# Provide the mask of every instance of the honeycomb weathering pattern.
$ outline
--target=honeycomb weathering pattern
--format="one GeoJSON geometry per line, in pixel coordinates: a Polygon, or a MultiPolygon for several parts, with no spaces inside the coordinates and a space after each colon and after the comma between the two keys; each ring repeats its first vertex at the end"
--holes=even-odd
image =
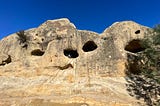
{"type": "Polygon", "coordinates": [[[127,62],[127,53],[133,52],[125,50],[126,46],[130,45],[129,48],[134,49],[135,47],[132,48],[131,42],[135,40],[140,42],[146,35],[149,28],[138,24],[134,22],[130,21],[126,21],[120,22],[115,23],[105,30],[103,33],[99,34],[95,32],[83,30],[78,30],[69,20],[64,18],[65,19],[49,20],[38,27],[24,31],[24,35],[25,35],[28,41],[21,43],[19,37],[16,33],[11,35],[4,38],[0,41],[0,84],[0,103],[5,106],[8,102],[10,105],[16,103],[20,105],[29,103],[35,105],[40,102],[45,103],[54,104],[63,103],[58,106],[68,106],[67,103],[77,103],[77,106],[81,106],[84,101],[87,105],[107,105],[111,106],[115,104],[135,104],[135,99],[129,96],[125,88],[125,84],[127,83],[124,78],[127,70],[126,66],[127,62]],[[12,101],[10,104],[10,99],[1,99],[2,97],[7,98],[16,98],[14,103],[12,101]],[[20,97],[24,97],[23,101],[18,101],[20,97]],[[44,99],[45,96],[48,99],[44,99]]]}

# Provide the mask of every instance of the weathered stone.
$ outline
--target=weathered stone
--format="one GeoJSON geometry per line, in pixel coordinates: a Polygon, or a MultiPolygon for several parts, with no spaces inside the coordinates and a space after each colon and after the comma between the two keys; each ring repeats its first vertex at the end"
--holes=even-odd
{"type": "Polygon", "coordinates": [[[127,82],[124,77],[127,70],[127,52],[134,56],[134,53],[143,50],[140,44],[141,39],[143,39],[146,34],[149,28],[140,25],[136,23],[131,21],[127,21],[116,23],[109,27],[101,34],[89,31],[77,30],[75,26],[67,19],[60,19],[56,20],[51,20],[47,21],[41,25],[37,28],[32,29],[17,33],[11,35],[6,37],[0,41],[0,84],[0,105],[3,106],[11,105],[28,106],[44,106],[48,105],[61,106],[127,106],[138,106],[137,102],[142,102],[136,100],[128,94],[126,86],[127,82]]]}

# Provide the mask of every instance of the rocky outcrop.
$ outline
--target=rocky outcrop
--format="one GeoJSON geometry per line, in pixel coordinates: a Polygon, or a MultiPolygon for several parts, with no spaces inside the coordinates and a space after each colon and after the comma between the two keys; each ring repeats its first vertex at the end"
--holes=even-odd
{"type": "Polygon", "coordinates": [[[145,48],[142,47],[140,43],[149,29],[134,22],[130,21],[119,22],[112,25],[101,34],[96,33],[91,31],[79,30],[67,19],[59,19],[57,20],[48,20],[37,28],[30,29],[25,31],[21,31],[4,38],[0,41],[0,84],[0,105],[5,106],[15,105],[24,106],[68,106],[136,106],[142,101],[138,101],[129,95],[126,89],[126,84],[128,83],[125,79],[127,68],[127,59],[128,53],[132,55],[137,52],[143,51],[145,48]]]}

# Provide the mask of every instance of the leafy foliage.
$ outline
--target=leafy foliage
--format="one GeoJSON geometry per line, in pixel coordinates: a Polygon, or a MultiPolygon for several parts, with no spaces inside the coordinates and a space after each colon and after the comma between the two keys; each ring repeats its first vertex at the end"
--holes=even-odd
{"type": "Polygon", "coordinates": [[[136,56],[132,56],[132,60],[129,60],[136,63],[137,63],[135,67],[138,67],[138,72],[140,72],[136,75],[133,73],[129,74],[130,80],[126,80],[130,83],[127,86],[128,91],[132,92],[132,95],[135,95],[137,99],[143,98],[146,105],[151,106],[159,106],[160,104],[160,25],[158,25],[154,27],[152,31],[150,31],[144,40],[142,40],[141,45],[145,48],[146,48],[145,50],[141,52],[136,54],[136,56]]]}
{"type": "Polygon", "coordinates": [[[158,25],[154,28],[155,36],[153,38],[153,42],[154,40],[153,44],[156,45],[160,45],[160,25],[158,25]]]}
{"type": "Polygon", "coordinates": [[[153,30],[153,31],[154,32],[150,33],[154,35],[150,37],[147,37],[145,40],[144,38],[143,45],[148,45],[146,49],[143,53],[139,54],[139,56],[141,59],[142,62],[143,60],[143,64],[141,64],[141,68],[140,69],[143,75],[145,75],[147,77],[151,78],[155,80],[160,84],[160,25],[157,25],[153,30]]]}

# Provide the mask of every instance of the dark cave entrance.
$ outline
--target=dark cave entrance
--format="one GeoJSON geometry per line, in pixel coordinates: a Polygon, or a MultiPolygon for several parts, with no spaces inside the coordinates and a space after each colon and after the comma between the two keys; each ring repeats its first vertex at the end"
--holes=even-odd
{"type": "MultiPolygon", "coordinates": [[[[146,48],[142,45],[142,41],[138,39],[133,39],[135,40],[132,40],[126,45],[124,49],[127,51],[129,51],[127,54],[128,68],[129,73],[136,74],[137,74],[141,73],[139,65],[141,64],[139,63],[140,61],[139,57],[135,54],[145,50],[146,48]]],[[[138,30],[137,34],[139,32],[138,30]]]]}
{"type": "Polygon", "coordinates": [[[131,41],[125,46],[125,50],[130,52],[135,53],[140,52],[145,50],[146,49],[142,46],[141,41],[141,40],[136,39],[131,41]]]}
{"type": "Polygon", "coordinates": [[[77,58],[79,55],[77,51],[78,50],[66,49],[63,51],[65,53],[63,54],[69,58],[77,58]]]}
{"type": "Polygon", "coordinates": [[[35,49],[37,50],[33,50],[31,53],[31,55],[37,56],[41,56],[46,52],[39,50],[41,49],[35,49]]]}
{"type": "Polygon", "coordinates": [[[135,31],[135,34],[140,34],[140,30],[136,30],[138,31],[135,31]]]}
{"type": "Polygon", "coordinates": [[[86,42],[82,48],[84,52],[89,52],[94,50],[97,49],[97,46],[94,41],[89,41],[87,42],[86,42]]]}

